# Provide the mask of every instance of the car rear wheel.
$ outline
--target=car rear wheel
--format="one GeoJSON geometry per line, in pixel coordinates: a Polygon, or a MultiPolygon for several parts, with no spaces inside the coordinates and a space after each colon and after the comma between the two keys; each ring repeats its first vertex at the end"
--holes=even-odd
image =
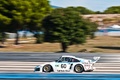
{"type": "Polygon", "coordinates": [[[77,73],[82,73],[84,70],[83,66],[81,64],[77,64],[76,66],[75,64],[74,71],[77,73]]]}
{"type": "Polygon", "coordinates": [[[50,65],[46,65],[44,66],[43,67],[43,72],[51,72],[52,70],[52,66],[50,65]]]}

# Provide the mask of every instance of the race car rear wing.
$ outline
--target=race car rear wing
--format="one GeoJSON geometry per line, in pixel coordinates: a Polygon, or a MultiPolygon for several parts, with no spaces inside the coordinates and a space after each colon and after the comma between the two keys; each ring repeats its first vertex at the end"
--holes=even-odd
{"type": "Polygon", "coordinates": [[[101,58],[99,57],[93,57],[92,62],[95,63],[101,58]]]}

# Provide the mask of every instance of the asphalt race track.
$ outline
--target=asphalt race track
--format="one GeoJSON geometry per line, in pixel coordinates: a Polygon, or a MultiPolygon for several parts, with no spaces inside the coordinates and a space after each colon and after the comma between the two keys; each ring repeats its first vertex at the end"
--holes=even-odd
{"type": "Polygon", "coordinates": [[[86,80],[120,80],[120,54],[114,54],[116,53],[111,54],[103,53],[33,53],[29,52],[23,53],[15,53],[17,52],[11,53],[5,53],[1,52],[0,55],[0,80],[25,80],[50,80],[51,77],[51,80],[56,80],[57,77],[57,80],[66,80],[81,80],[79,79],[86,80]],[[95,56],[99,56],[101,57],[99,61],[94,65],[96,69],[92,72],[84,72],[79,74],[73,73],[69,74],[53,73],[34,73],[33,71],[35,66],[45,62],[48,62],[53,61],[57,59],[63,55],[73,55],[79,57],[88,59],[92,59],[95,56]],[[72,77],[69,79],[69,78],[71,75],[72,77]],[[62,76],[65,75],[67,76],[62,76]],[[48,78],[50,79],[47,79],[48,78]]]}
{"type": "Polygon", "coordinates": [[[0,72],[10,72],[8,71],[13,72],[33,72],[35,66],[45,62],[48,62],[53,61],[59,58],[60,56],[65,55],[73,55],[79,57],[88,59],[92,59],[93,56],[99,56],[101,57],[99,61],[94,65],[96,69],[92,72],[103,72],[112,73],[110,72],[115,73],[120,73],[120,54],[109,54],[105,53],[107,54],[99,53],[32,53],[28,52],[24,53],[2,53],[1,51],[0,56],[0,72]]]}

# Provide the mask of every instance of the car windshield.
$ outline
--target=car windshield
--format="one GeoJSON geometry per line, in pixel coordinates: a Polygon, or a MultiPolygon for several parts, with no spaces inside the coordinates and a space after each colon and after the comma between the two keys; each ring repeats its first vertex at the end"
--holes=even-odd
{"type": "Polygon", "coordinates": [[[57,60],[55,61],[57,62],[61,62],[61,58],[63,57],[61,57],[57,60]]]}
{"type": "Polygon", "coordinates": [[[81,62],[79,60],[74,58],[70,58],[70,62],[81,62]]]}

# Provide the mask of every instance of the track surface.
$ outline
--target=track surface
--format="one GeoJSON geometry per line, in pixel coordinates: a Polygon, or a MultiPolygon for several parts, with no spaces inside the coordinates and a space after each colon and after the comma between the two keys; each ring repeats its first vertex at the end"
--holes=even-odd
{"type": "Polygon", "coordinates": [[[96,69],[92,72],[88,72],[91,74],[94,73],[92,74],[97,73],[120,73],[120,54],[114,54],[116,53],[112,54],[96,53],[33,53],[29,52],[23,53],[5,53],[1,52],[0,55],[0,72],[33,72],[35,66],[45,62],[48,62],[53,61],[59,58],[60,56],[65,55],[73,55],[79,57],[88,59],[92,59],[93,56],[99,56],[101,57],[99,61],[95,64],[96,69]]]}

